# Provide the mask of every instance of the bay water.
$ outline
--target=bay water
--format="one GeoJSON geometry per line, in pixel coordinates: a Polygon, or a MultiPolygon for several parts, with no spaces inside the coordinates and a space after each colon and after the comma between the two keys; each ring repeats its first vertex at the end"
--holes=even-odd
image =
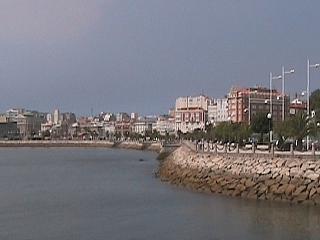
{"type": "Polygon", "coordinates": [[[206,239],[210,240],[235,239],[289,239],[320,239],[320,207],[250,200],[194,192],[164,183],[153,176],[158,166],[155,153],[129,150],[89,148],[1,148],[0,153],[0,240],[43,240],[47,239],[68,240],[101,240],[110,239],[114,240],[133,239],[139,240],[150,239],[206,239]]]}

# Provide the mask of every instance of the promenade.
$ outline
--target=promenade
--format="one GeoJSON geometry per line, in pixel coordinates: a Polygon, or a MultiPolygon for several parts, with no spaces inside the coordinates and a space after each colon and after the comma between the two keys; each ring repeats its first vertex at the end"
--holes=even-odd
{"type": "Polygon", "coordinates": [[[290,150],[286,150],[280,151],[276,147],[267,145],[261,145],[247,144],[241,147],[237,144],[229,144],[207,143],[199,143],[197,144],[189,141],[185,141],[184,144],[195,151],[199,152],[215,154],[219,154],[223,153],[228,154],[255,154],[264,155],[277,156],[290,157],[294,156],[305,157],[309,158],[312,157],[316,159],[320,157],[320,151],[316,151],[313,144],[311,150],[307,151],[300,151],[294,150],[293,145],[290,146],[290,150]]]}
{"type": "Polygon", "coordinates": [[[266,151],[257,152],[243,151],[240,153],[221,151],[213,152],[195,151],[194,146],[190,148],[190,143],[184,143],[182,146],[168,156],[160,166],[159,173],[161,179],[168,182],[198,191],[251,199],[267,200],[320,205],[320,161],[315,160],[313,155],[300,155],[292,156],[286,153],[276,154],[272,156],[266,151]]]}

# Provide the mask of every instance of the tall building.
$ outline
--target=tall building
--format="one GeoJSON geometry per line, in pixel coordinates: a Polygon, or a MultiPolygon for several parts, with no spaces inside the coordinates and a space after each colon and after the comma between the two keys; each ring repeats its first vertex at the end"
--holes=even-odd
{"type": "Polygon", "coordinates": [[[175,132],[180,131],[184,133],[193,131],[196,129],[205,129],[205,127],[207,120],[208,107],[212,101],[209,97],[202,95],[198,96],[192,97],[180,97],[176,99],[175,110],[175,132]]]}
{"type": "MultiPolygon", "coordinates": [[[[270,89],[266,88],[258,87],[252,88],[232,88],[229,93],[228,98],[228,109],[230,121],[234,122],[250,124],[251,120],[256,114],[260,113],[264,113],[266,114],[270,112],[270,89]]],[[[282,95],[277,90],[273,89],[271,92],[272,102],[272,115],[273,121],[281,121],[283,113],[283,106],[282,108],[283,100],[282,95]]],[[[284,97],[284,118],[288,117],[289,111],[289,98],[286,94],[284,97]]]]}
{"type": "Polygon", "coordinates": [[[53,118],[51,113],[49,113],[46,115],[46,119],[47,123],[52,123],[53,122],[53,118]]]}
{"type": "Polygon", "coordinates": [[[55,109],[53,113],[53,123],[55,124],[59,124],[61,122],[61,118],[59,109],[55,109]]]}

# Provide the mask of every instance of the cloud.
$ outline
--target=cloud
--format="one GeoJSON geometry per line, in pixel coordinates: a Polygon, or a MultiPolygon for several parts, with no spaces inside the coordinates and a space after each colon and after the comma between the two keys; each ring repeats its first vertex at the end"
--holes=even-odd
{"type": "Polygon", "coordinates": [[[41,41],[46,40],[63,41],[80,37],[88,32],[100,18],[102,11],[98,1],[88,0],[0,0],[0,40],[4,40],[13,41],[17,40],[28,41],[41,41]]]}

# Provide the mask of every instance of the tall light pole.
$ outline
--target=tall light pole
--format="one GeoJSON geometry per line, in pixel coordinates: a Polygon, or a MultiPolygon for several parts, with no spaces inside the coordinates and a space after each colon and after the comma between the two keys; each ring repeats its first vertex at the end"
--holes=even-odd
{"type": "Polygon", "coordinates": [[[282,121],[286,120],[285,119],[285,75],[288,74],[292,74],[296,71],[294,69],[288,70],[290,71],[285,71],[285,69],[283,65],[282,67],[282,121]]]}
{"type": "MultiPolygon", "coordinates": [[[[310,64],[310,60],[308,58],[307,60],[307,117],[311,116],[310,115],[310,69],[313,68],[319,68],[320,66],[320,64],[310,64]]],[[[307,135],[307,152],[309,149],[309,135],[307,135]]]]}
{"type": "Polygon", "coordinates": [[[251,93],[256,93],[259,91],[255,90],[252,92],[250,87],[249,92],[249,102],[248,106],[249,104],[248,109],[248,115],[249,113],[248,120],[250,126],[251,124],[251,93]]]}
{"type": "MultiPolygon", "coordinates": [[[[272,120],[273,114],[273,96],[272,98],[273,92],[273,88],[272,90],[273,86],[272,81],[275,80],[281,79],[282,77],[281,75],[273,77],[272,71],[271,73],[270,71],[270,76],[269,80],[270,84],[270,111],[268,115],[268,119],[272,120]]],[[[270,143],[272,142],[273,138],[273,132],[271,128],[270,129],[270,143]]]]}

